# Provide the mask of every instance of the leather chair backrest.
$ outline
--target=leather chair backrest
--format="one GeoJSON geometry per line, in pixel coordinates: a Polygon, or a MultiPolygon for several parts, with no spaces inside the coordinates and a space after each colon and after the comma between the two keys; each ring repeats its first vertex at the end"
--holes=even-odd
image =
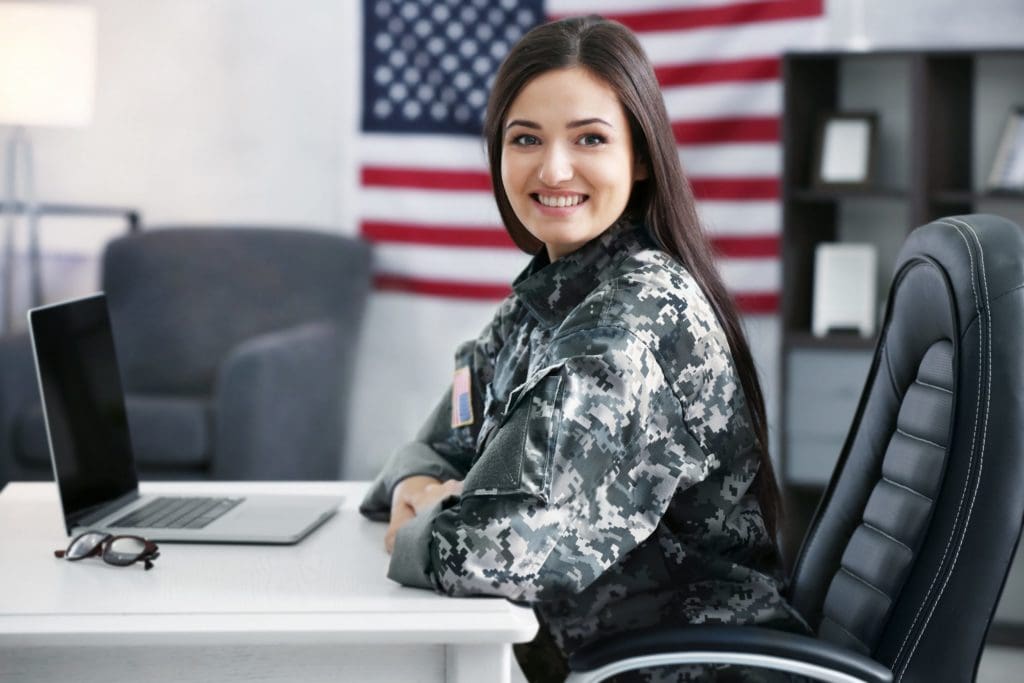
{"type": "Polygon", "coordinates": [[[912,232],[898,258],[885,321],[862,397],[838,465],[804,542],[791,582],[791,600],[822,638],[861,652],[892,668],[896,681],[972,680],[987,629],[1007,575],[1024,520],[1024,234],[1015,224],[994,216],[975,215],[941,219],[912,232]]]}
{"type": "MultiPolygon", "coordinates": [[[[198,395],[210,394],[218,364],[235,345],[254,336],[306,322],[329,320],[344,325],[351,311],[362,312],[362,306],[350,304],[365,299],[370,281],[370,256],[367,244],[330,233],[303,230],[240,228],[188,228],[158,228],[112,240],[104,252],[101,283],[107,295],[117,339],[119,362],[128,392],[198,395]]],[[[358,325],[356,318],[347,324],[358,325]]]]}

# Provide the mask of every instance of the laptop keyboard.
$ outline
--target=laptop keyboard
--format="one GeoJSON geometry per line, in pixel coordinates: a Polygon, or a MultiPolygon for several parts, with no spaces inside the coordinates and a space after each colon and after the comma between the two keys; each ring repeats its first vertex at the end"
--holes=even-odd
{"type": "Polygon", "coordinates": [[[159,497],[114,522],[110,526],[115,527],[138,528],[201,529],[226,513],[242,502],[245,498],[216,498],[204,497],[194,498],[172,497],[159,497]]]}

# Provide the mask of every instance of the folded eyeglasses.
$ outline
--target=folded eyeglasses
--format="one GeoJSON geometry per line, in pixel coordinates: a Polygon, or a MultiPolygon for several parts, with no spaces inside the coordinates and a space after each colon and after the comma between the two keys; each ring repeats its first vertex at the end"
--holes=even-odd
{"type": "Polygon", "coordinates": [[[112,565],[124,567],[142,561],[147,571],[153,567],[153,561],[159,557],[158,544],[138,536],[124,535],[114,535],[97,531],[86,531],[72,540],[66,550],[54,550],[55,557],[75,561],[98,556],[105,562],[112,565]]]}

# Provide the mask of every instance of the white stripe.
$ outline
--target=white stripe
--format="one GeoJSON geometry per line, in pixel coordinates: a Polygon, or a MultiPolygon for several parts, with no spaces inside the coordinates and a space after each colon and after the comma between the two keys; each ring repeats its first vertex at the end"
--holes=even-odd
{"type": "MultiPolygon", "coordinates": [[[[425,279],[486,284],[509,285],[529,262],[529,256],[517,251],[481,248],[451,249],[417,245],[381,243],[375,245],[375,268],[378,273],[425,279]]],[[[723,258],[717,263],[725,283],[731,291],[750,293],[769,293],[779,291],[781,278],[778,259],[769,258],[723,258]]]]}
{"type": "Polygon", "coordinates": [[[669,117],[673,122],[694,119],[744,116],[778,116],[782,109],[782,85],[778,80],[764,81],[719,83],[690,86],[678,86],[662,88],[669,117]]]}
{"type": "Polygon", "coordinates": [[[684,170],[689,177],[719,177],[738,176],[742,177],[759,176],[779,177],[782,172],[781,146],[776,143],[734,143],[726,144],[687,146],[680,147],[680,157],[684,170]]]}
{"type": "Polygon", "coordinates": [[[826,23],[820,18],[813,17],[805,19],[784,20],[686,30],[642,33],[638,34],[641,45],[655,66],[758,57],[776,57],[788,49],[809,49],[822,45],[826,23]]]}
{"type": "Polygon", "coordinates": [[[777,200],[762,201],[697,201],[697,209],[704,227],[711,236],[735,236],[777,234],[780,232],[781,218],[781,205],[777,200]]]}
{"type": "Polygon", "coordinates": [[[482,140],[471,136],[410,134],[406,135],[375,133],[366,133],[361,136],[358,154],[363,165],[376,166],[397,166],[413,168],[486,171],[487,167],[486,157],[482,140]]]}
{"type": "Polygon", "coordinates": [[[361,218],[370,220],[408,222],[417,224],[474,227],[501,226],[502,224],[494,199],[489,191],[451,191],[380,188],[361,188],[360,193],[360,205],[357,212],[361,218]]]}
{"type": "Polygon", "coordinates": [[[771,293],[778,292],[781,287],[780,262],[774,258],[724,258],[717,262],[718,267],[726,286],[729,291],[747,293],[771,293]]]}
{"type": "Polygon", "coordinates": [[[509,285],[529,262],[530,256],[517,250],[493,248],[455,248],[389,243],[377,243],[374,248],[375,270],[382,273],[427,279],[509,285]]]}
{"type": "MultiPolygon", "coordinates": [[[[364,166],[400,167],[414,169],[436,169],[487,172],[485,158],[478,141],[459,136],[366,134],[361,145],[360,158],[364,166]]],[[[727,144],[680,146],[680,157],[687,174],[695,176],[779,176],[782,170],[780,145],[773,143],[725,143],[727,144]]]]}
{"type": "MultiPolygon", "coordinates": [[[[458,191],[412,190],[381,188],[363,188],[361,192],[360,218],[368,220],[404,222],[427,225],[440,225],[454,227],[482,227],[502,225],[494,200],[490,193],[481,191],[458,191]]],[[[706,200],[697,202],[697,210],[710,234],[720,235],[776,234],[780,228],[780,203],[774,200],[754,201],[737,201],[706,200]]]]}

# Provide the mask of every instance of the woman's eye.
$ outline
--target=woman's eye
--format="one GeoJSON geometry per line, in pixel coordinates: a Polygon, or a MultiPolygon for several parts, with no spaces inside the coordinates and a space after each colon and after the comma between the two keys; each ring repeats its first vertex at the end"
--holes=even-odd
{"type": "Polygon", "coordinates": [[[539,144],[539,140],[536,136],[529,134],[522,134],[511,137],[510,144],[518,146],[526,146],[539,144]]]}
{"type": "Polygon", "coordinates": [[[602,144],[607,141],[604,136],[597,134],[585,134],[579,138],[579,144],[586,146],[594,146],[602,144]]]}

